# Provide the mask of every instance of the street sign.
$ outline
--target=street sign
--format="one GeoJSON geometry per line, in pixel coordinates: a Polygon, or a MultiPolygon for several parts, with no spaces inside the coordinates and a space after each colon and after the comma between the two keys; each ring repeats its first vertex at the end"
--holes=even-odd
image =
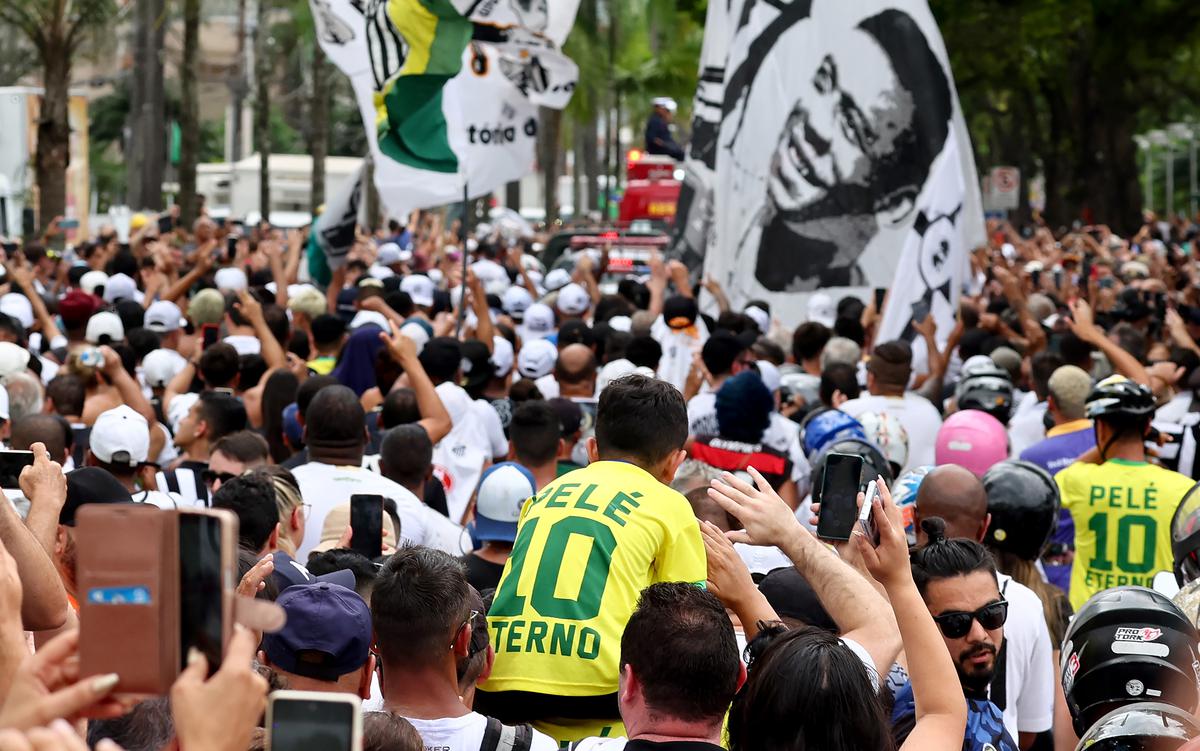
{"type": "Polygon", "coordinates": [[[1001,166],[992,168],[989,175],[992,189],[990,195],[992,208],[1004,210],[1014,210],[1019,207],[1020,171],[1017,167],[1001,166]]]}

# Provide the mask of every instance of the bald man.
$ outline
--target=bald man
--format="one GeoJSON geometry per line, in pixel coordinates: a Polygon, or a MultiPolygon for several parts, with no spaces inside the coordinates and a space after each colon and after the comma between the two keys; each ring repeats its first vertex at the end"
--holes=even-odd
{"type": "Polygon", "coordinates": [[[597,362],[594,352],[587,345],[575,343],[566,346],[559,353],[554,372],[555,378],[559,385],[561,397],[577,401],[594,399],[597,370],[597,362]]]}
{"type": "Polygon", "coordinates": [[[991,520],[987,510],[987,497],[982,483],[972,472],[958,465],[942,465],[931,471],[922,482],[918,493],[914,513],[914,525],[916,529],[918,545],[924,545],[929,541],[920,526],[921,518],[940,517],[946,522],[946,538],[967,538],[981,543],[991,520]]]}
{"type": "MultiPolygon", "coordinates": [[[[1023,750],[1029,749],[1039,734],[1049,730],[1053,714],[1055,685],[1054,678],[1055,657],[1040,600],[1034,592],[1003,574],[997,576],[1000,593],[1009,603],[1009,616],[1005,625],[1004,724],[1023,750]]],[[[921,518],[940,517],[946,521],[946,538],[967,538],[982,542],[991,519],[987,511],[987,496],[981,481],[967,469],[956,465],[941,465],[925,476],[918,492],[914,516],[919,546],[928,544],[928,537],[920,527],[921,518]]],[[[992,686],[992,695],[997,696],[997,686],[992,686]]]]}

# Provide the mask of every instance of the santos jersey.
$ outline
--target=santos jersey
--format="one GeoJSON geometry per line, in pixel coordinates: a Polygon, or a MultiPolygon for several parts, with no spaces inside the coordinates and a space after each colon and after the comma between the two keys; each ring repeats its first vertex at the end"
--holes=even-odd
{"type": "Polygon", "coordinates": [[[1182,499],[1195,483],[1188,477],[1148,463],[1111,459],[1101,465],[1076,462],[1055,475],[1064,507],[1074,519],[1076,550],[1071,573],[1070,596],[1072,606],[1076,611],[1094,594],[1108,588],[1124,585],[1151,586],[1156,572],[1173,570],[1170,530],[1171,518],[1182,499]]]}
{"type": "Polygon", "coordinates": [[[512,554],[506,564],[488,618],[496,659],[490,678],[480,687],[488,692],[516,691],[568,697],[592,697],[616,693],[618,687],[620,639],[642,589],[656,582],[683,581],[703,586],[707,575],[705,554],[697,521],[685,498],[630,462],[601,461],[559,477],[524,505],[512,554]]]}

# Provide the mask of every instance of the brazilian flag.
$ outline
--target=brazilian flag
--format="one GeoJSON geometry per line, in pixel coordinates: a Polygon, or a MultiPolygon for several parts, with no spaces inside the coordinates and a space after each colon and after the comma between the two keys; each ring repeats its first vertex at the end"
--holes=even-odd
{"type": "Polygon", "coordinates": [[[387,10],[390,19],[407,44],[408,53],[398,75],[387,84],[377,105],[378,144],[382,153],[398,162],[419,169],[443,173],[456,173],[459,167],[458,158],[450,146],[442,103],[443,86],[461,70],[463,53],[473,34],[473,23],[447,0],[389,0],[387,10]]]}

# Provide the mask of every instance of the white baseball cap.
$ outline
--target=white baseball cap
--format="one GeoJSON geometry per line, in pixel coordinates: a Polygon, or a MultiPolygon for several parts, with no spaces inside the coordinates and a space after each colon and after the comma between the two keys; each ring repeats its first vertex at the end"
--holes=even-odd
{"type": "Polygon", "coordinates": [[[552,335],[555,330],[555,316],[553,310],[547,305],[540,303],[534,303],[527,308],[524,314],[521,328],[523,337],[531,339],[543,338],[552,335]]]}
{"type": "Polygon", "coordinates": [[[830,296],[824,293],[819,292],[810,296],[807,303],[807,321],[820,323],[832,329],[836,315],[834,302],[830,296]]]}
{"type": "Polygon", "coordinates": [[[126,466],[136,466],[147,461],[149,449],[149,428],[147,419],[127,405],[123,404],[100,414],[93,425],[90,441],[90,450],[101,462],[126,466]]]}
{"type": "Polygon", "coordinates": [[[525,378],[535,380],[551,373],[557,361],[558,353],[556,346],[544,338],[526,342],[517,356],[517,367],[520,374],[525,378]]]}
{"type": "Polygon", "coordinates": [[[514,462],[506,462],[495,465],[484,472],[477,491],[473,534],[478,540],[512,542],[515,538],[519,519],[524,503],[536,493],[536,481],[528,469],[514,462]]]}
{"type": "Polygon", "coordinates": [[[637,374],[652,378],[656,375],[651,369],[645,366],[637,366],[627,359],[621,358],[603,365],[597,377],[597,390],[602,391],[612,381],[631,374],[637,374]]]}
{"type": "Polygon", "coordinates": [[[160,300],[151,304],[146,310],[144,316],[144,327],[160,333],[169,333],[180,329],[184,322],[182,313],[177,305],[170,301],[160,300]]]}
{"type": "Polygon", "coordinates": [[[369,267],[367,272],[371,280],[380,281],[395,276],[395,272],[387,266],[376,264],[369,267]]]}
{"type": "Polygon", "coordinates": [[[131,299],[140,302],[143,298],[142,294],[138,291],[136,282],[126,274],[119,273],[107,278],[103,298],[105,302],[112,303],[122,299],[131,299]]]}
{"type": "Polygon", "coordinates": [[[214,276],[214,282],[218,290],[222,293],[241,291],[248,288],[248,280],[246,274],[242,269],[231,267],[225,267],[218,270],[214,276]]]}
{"type": "Polygon", "coordinates": [[[770,362],[765,360],[759,360],[755,363],[761,379],[768,390],[773,393],[779,390],[781,383],[781,374],[777,366],[770,362]]]}
{"type": "Polygon", "coordinates": [[[26,329],[32,327],[34,320],[32,305],[29,299],[20,293],[7,293],[0,297],[0,312],[5,314],[15,319],[26,329]]]}
{"type": "Polygon", "coordinates": [[[657,97],[652,100],[652,105],[656,107],[662,107],[671,112],[676,112],[677,105],[674,99],[669,97],[657,97]]]}
{"type": "Polygon", "coordinates": [[[561,268],[556,268],[547,273],[544,279],[544,287],[549,291],[557,290],[568,285],[571,281],[570,273],[561,268]]]}
{"type": "Polygon", "coordinates": [[[493,351],[490,359],[493,366],[494,375],[499,378],[503,378],[509,374],[514,366],[515,354],[513,346],[508,340],[503,337],[498,335],[494,335],[493,342],[493,351]]]}
{"type": "Polygon", "coordinates": [[[0,384],[0,419],[6,420],[10,419],[9,399],[6,388],[0,384]]]}
{"type": "Polygon", "coordinates": [[[752,320],[753,320],[762,334],[767,334],[770,330],[770,316],[763,308],[751,305],[744,310],[744,314],[752,320]]]}
{"type": "Polygon", "coordinates": [[[370,325],[375,325],[385,332],[390,333],[392,329],[390,324],[385,316],[377,311],[363,310],[359,310],[350,322],[348,326],[348,330],[354,330],[363,326],[370,325]]]}
{"type": "Polygon", "coordinates": [[[632,327],[632,320],[630,316],[615,316],[609,319],[607,323],[611,329],[623,332],[630,332],[632,327]]]}
{"type": "Polygon", "coordinates": [[[107,335],[112,342],[119,342],[125,339],[124,327],[118,314],[108,311],[101,311],[94,314],[88,321],[85,333],[85,340],[91,344],[98,345],[105,343],[101,341],[101,337],[107,335]]]}
{"type": "Polygon", "coordinates": [[[379,245],[376,261],[379,265],[386,266],[401,262],[402,258],[402,250],[398,244],[391,242],[379,245]]]}
{"type": "Polygon", "coordinates": [[[574,283],[570,283],[561,288],[558,293],[556,304],[559,311],[566,315],[582,315],[587,312],[591,305],[591,298],[581,285],[574,283]]]}
{"type": "Polygon", "coordinates": [[[521,321],[526,310],[534,303],[533,298],[529,291],[523,287],[519,286],[511,286],[504,293],[502,297],[502,309],[517,321],[521,321]]]}
{"type": "Polygon", "coordinates": [[[146,354],[142,361],[142,372],[146,384],[152,388],[164,387],[186,366],[187,360],[174,350],[168,349],[156,349],[146,354]]]}
{"type": "Polygon", "coordinates": [[[79,284],[80,289],[89,294],[95,294],[98,287],[106,286],[109,278],[105,272],[98,270],[87,271],[80,279],[79,284]]]}
{"type": "Polygon", "coordinates": [[[0,377],[5,377],[26,370],[31,356],[29,351],[12,342],[0,342],[0,377]]]}
{"type": "Polygon", "coordinates": [[[400,285],[400,290],[408,294],[415,305],[425,307],[433,306],[435,286],[433,280],[426,276],[417,274],[413,274],[402,278],[400,285]]]}
{"type": "Polygon", "coordinates": [[[170,401],[166,416],[171,428],[172,434],[177,433],[181,422],[189,413],[193,406],[199,399],[199,394],[195,392],[182,393],[177,395],[170,401]]]}
{"type": "Polygon", "coordinates": [[[418,355],[422,351],[424,346],[430,340],[430,335],[426,329],[418,323],[410,321],[401,326],[399,332],[414,342],[418,355]]]}

